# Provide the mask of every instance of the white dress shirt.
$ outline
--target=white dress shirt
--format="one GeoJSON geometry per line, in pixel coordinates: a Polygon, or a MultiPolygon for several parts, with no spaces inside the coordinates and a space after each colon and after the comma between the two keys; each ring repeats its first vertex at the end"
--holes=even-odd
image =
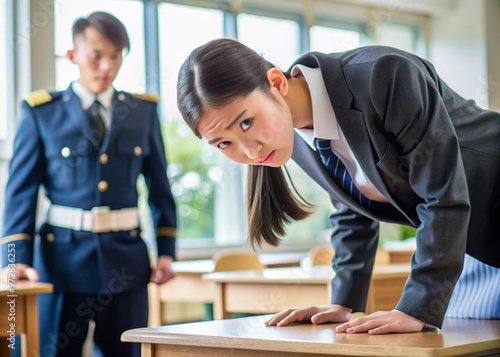
{"type": "Polygon", "coordinates": [[[107,129],[110,125],[111,117],[111,108],[114,92],[114,88],[111,86],[106,90],[100,93],[96,96],[92,93],[78,81],[74,81],[72,84],[72,88],[75,93],[79,98],[82,105],[82,108],[86,111],[92,104],[96,100],[100,101],[101,106],[100,111],[101,117],[107,129]]]}
{"type": "Polygon", "coordinates": [[[314,138],[326,139],[330,139],[332,151],[343,163],[352,178],[354,184],[364,196],[371,200],[382,202],[389,202],[372,183],[363,171],[349,145],[339,125],[324,83],[322,75],[319,69],[310,68],[302,65],[295,65],[291,71],[292,76],[303,75],[308,85],[312,103],[313,129],[296,129],[297,133],[315,150],[314,138]]]}

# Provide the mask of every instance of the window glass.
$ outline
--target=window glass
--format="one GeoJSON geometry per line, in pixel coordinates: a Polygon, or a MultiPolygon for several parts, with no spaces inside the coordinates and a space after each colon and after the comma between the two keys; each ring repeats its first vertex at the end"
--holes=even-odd
{"type": "Polygon", "coordinates": [[[340,29],[316,25],[311,27],[310,32],[311,51],[317,51],[327,53],[339,52],[349,50],[360,46],[360,33],[356,31],[340,29]]]}
{"type": "Polygon", "coordinates": [[[114,83],[115,89],[141,93],[145,91],[145,69],[144,42],[143,7],[140,1],[118,0],[91,0],[86,1],[70,0],[66,1],[55,1],[55,41],[56,63],[56,90],[65,90],[72,80],[78,79],[79,75],[77,66],[73,65],[66,57],[67,50],[73,48],[71,26],[78,17],[86,16],[95,11],[103,11],[108,12],[117,17],[125,26],[130,39],[131,51],[125,58],[119,73],[114,83]]]}
{"type": "MultiPolygon", "coordinates": [[[[0,76],[3,80],[0,81],[0,140],[6,140],[8,133],[8,122],[7,101],[7,97],[12,98],[12,96],[7,96],[7,87],[8,81],[6,80],[7,76],[7,56],[1,54],[0,59],[0,76]]],[[[7,53],[7,6],[5,1],[0,1],[0,53],[6,54],[7,53]]]]}
{"type": "MultiPolygon", "coordinates": [[[[264,57],[272,62],[280,68],[286,70],[299,56],[299,27],[297,23],[289,20],[276,19],[245,14],[240,14],[238,18],[238,26],[239,40],[258,52],[262,53],[264,57]],[[288,36],[281,36],[284,32],[288,36]]],[[[307,201],[315,206],[315,213],[303,221],[291,223],[287,228],[287,239],[284,243],[296,240],[308,240],[322,235],[325,230],[329,228],[328,216],[332,211],[332,206],[328,194],[298,167],[291,159],[287,164],[291,179],[299,194],[307,201]]]]}
{"type": "Polygon", "coordinates": [[[261,54],[268,60],[281,69],[286,70],[299,55],[299,27],[298,23],[293,21],[253,15],[243,13],[238,15],[237,21],[238,27],[238,40],[261,54]]]}
{"type": "MultiPolygon", "coordinates": [[[[213,238],[216,234],[216,212],[215,212],[217,192],[239,184],[240,175],[233,175],[219,165],[222,155],[195,136],[183,121],[177,107],[176,98],[176,86],[179,68],[192,50],[212,39],[223,37],[223,16],[222,11],[163,3],[158,6],[159,23],[161,98],[161,109],[169,166],[169,175],[178,207],[178,236],[184,238],[213,238]],[[197,26],[192,24],[203,24],[203,26],[197,26]]],[[[237,199],[240,204],[238,211],[245,212],[241,199],[237,199]]],[[[229,212],[235,212],[229,209],[225,212],[227,218],[229,212]]]]}
{"type": "Polygon", "coordinates": [[[415,52],[416,36],[416,31],[413,26],[389,23],[383,23],[379,28],[378,33],[376,39],[377,44],[385,45],[394,47],[410,52],[415,52]]]}

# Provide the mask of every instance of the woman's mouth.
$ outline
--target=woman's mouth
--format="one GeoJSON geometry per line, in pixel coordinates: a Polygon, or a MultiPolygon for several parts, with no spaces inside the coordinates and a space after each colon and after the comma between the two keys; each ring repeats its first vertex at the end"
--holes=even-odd
{"type": "Polygon", "coordinates": [[[258,161],[260,164],[265,165],[271,163],[273,160],[275,155],[275,151],[273,150],[270,154],[263,159],[258,161]]]}

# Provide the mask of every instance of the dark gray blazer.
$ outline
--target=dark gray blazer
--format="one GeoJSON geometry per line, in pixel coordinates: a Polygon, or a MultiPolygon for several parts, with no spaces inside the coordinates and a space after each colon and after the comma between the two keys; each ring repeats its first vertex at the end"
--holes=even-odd
{"type": "Polygon", "coordinates": [[[360,206],[340,189],[331,179],[317,154],[296,134],[292,159],[329,193],[336,210],[331,219],[333,229],[332,242],[336,253],[332,264],[337,276],[332,281],[332,302],[349,307],[356,311],[364,311],[378,240],[378,221],[398,223],[417,227],[417,249],[412,259],[412,272],[396,308],[429,324],[440,327],[452,292],[461,271],[465,252],[490,265],[500,267],[500,113],[479,109],[472,101],[467,101],[451,90],[439,77],[430,63],[409,53],[383,46],[372,46],[334,54],[309,53],[300,58],[294,63],[320,69],[336,116],[349,145],[366,175],[377,188],[390,202],[377,212],[371,212],[360,206]]]}

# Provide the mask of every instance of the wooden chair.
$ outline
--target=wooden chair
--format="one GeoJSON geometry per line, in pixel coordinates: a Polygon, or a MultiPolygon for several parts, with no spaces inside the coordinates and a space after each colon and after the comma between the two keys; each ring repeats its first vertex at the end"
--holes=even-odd
{"type": "Polygon", "coordinates": [[[311,249],[308,254],[311,260],[311,262],[313,266],[318,265],[331,265],[334,254],[334,249],[330,246],[316,246],[311,249]]]}
{"type": "Polygon", "coordinates": [[[330,246],[315,246],[309,250],[307,257],[302,261],[301,266],[308,267],[318,265],[331,265],[334,254],[334,249],[330,246]]]}
{"type": "MultiPolygon", "coordinates": [[[[257,252],[244,251],[228,248],[215,253],[212,258],[215,263],[214,272],[239,271],[247,270],[262,271],[267,267],[260,262],[257,252]]],[[[215,308],[213,304],[206,304],[206,319],[212,319],[217,315],[214,310],[215,308]]],[[[250,315],[244,314],[236,313],[230,315],[233,317],[244,317],[250,315]]]]}
{"type": "Polygon", "coordinates": [[[231,249],[225,249],[218,252],[213,255],[212,259],[215,263],[214,272],[234,271],[249,270],[262,270],[266,268],[259,260],[257,253],[231,249]]]}

